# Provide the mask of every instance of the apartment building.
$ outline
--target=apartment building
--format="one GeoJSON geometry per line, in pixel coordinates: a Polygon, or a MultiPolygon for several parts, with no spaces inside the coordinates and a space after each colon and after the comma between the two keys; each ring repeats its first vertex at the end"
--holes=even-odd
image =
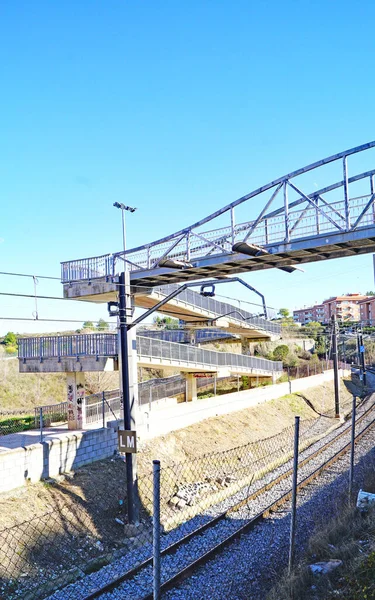
{"type": "Polygon", "coordinates": [[[369,325],[375,325],[375,296],[371,296],[359,302],[360,312],[360,319],[364,324],[369,325]]]}
{"type": "Polygon", "coordinates": [[[332,315],[336,314],[337,320],[342,322],[349,321],[358,321],[362,320],[361,311],[361,301],[363,305],[362,313],[367,315],[368,320],[369,310],[373,315],[375,321],[375,297],[373,298],[374,304],[371,308],[365,304],[371,299],[364,295],[357,293],[352,293],[347,295],[332,297],[324,300],[322,304],[318,304],[310,307],[293,311],[293,317],[296,323],[306,324],[312,321],[316,321],[322,323],[329,323],[331,319],[332,315]]]}
{"type": "Polygon", "coordinates": [[[310,322],[315,321],[319,322],[323,322],[324,316],[324,308],[323,304],[319,304],[313,306],[293,311],[293,317],[295,322],[305,325],[310,322]]]}
{"type": "Polygon", "coordinates": [[[359,304],[362,300],[366,300],[367,296],[357,293],[352,293],[346,295],[333,297],[323,301],[324,309],[324,322],[327,323],[331,320],[332,315],[336,314],[337,320],[342,322],[349,321],[360,321],[360,308],[359,304]]]}

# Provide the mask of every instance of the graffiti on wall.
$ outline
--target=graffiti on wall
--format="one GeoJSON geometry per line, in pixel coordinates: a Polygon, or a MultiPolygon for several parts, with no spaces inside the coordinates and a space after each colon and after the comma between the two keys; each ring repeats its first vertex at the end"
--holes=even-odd
{"type": "Polygon", "coordinates": [[[69,384],[68,387],[68,393],[67,397],[68,405],[68,421],[73,421],[74,419],[74,394],[73,385],[69,384]]]}

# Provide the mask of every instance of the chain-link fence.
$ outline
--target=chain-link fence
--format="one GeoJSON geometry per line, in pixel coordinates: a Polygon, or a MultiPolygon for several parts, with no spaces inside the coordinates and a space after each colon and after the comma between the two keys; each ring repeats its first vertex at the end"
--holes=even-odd
{"type": "MultiPolygon", "coordinates": [[[[0,596],[12,600],[22,598],[26,600],[40,600],[51,596],[54,590],[63,588],[53,596],[54,600],[76,600],[78,596],[75,587],[64,588],[68,583],[84,580],[85,576],[114,561],[122,573],[152,557],[152,529],[153,495],[152,466],[141,469],[138,480],[140,524],[136,526],[126,524],[126,485],[125,466],[122,458],[115,457],[86,466],[75,473],[67,474],[34,486],[29,486],[17,491],[14,501],[18,511],[14,511],[14,505],[0,516],[0,596]]],[[[291,457],[293,445],[293,428],[289,427],[277,435],[222,452],[218,452],[161,467],[161,524],[163,533],[162,544],[166,547],[197,529],[221,512],[245,498],[255,489],[260,479],[269,471],[276,468],[281,472],[286,469],[286,463],[291,457]]],[[[321,433],[322,424],[320,419],[301,422],[301,446],[306,446],[321,433]]]]}

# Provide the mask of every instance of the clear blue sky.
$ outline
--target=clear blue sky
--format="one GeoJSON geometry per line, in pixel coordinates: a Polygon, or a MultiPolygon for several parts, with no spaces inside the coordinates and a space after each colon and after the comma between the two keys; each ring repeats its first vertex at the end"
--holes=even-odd
{"type": "MultiPolygon", "coordinates": [[[[358,3],[346,1],[267,1],[171,0],[113,1],[91,0],[55,2],[17,0],[0,4],[1,93],[0,100],[1,271],[59,276],[60,261],[121,250],[121,215],[111,206],[115,200],[135,205],[139,210],[128,219],[128,247],[145,243],[187,225],[270,180],[320,158],[374,139],[374,3],[368,0],[358,3]]],[[[294,308],[339,293],[374,288],[371,255],[307,265],[303,275],[268,271],[245,278],[264,292],[270,305],[294,308]]],[[[38,308],[40,318],[106,318],[106,306],[40,300],[38,308]]],[[[32,317],[33,302],[0,296],[0,316],[32,317]]],[[[0,322],[0,331],[55,331],[70,327],[56,324],[0,322]]],[[[0,291],[33,292],[32,280],[0,276],[0,291]]],[[[39,281],[38,293],[62,296],[61,284],[39,281]]],[[[242,291],[229,289],[222,293],[245,298],[242,291]]]]}

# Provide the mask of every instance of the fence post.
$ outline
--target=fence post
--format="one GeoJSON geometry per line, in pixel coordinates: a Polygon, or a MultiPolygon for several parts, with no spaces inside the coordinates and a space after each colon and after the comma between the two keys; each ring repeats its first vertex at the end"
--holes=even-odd
{"type": "Polygon", "coordinates": [[[349,482],[349,504],[351,504],[352,492],[353,488],[354,468],[354,460],[355,438],[355,430],[356,408],[356,397],[357,396],[353,395],[352,404],[352,413],[351,436],[351,440],[350,459],[349,482]]]}
{"type": "Polygon", "coordinates": [[[105,393],[103,390],[102,395],[102,420],[103,428],[105,428],[105,393]]]}
{"type": "Polygon", "coordinates": [[[290,368],[288,365],[287,370],[288,377],[289,389],[289,394],[293,393],[292,392],[292,386],[290,376],[290,368]]]}
{"type": "Polygon", "coordinates": [[[295,420],[294,450],[293,467],[293,474],[292,497],[291,515],[290,538],[289,558],[288,571],[290,576],[293,567],[294,559],[295,539],[296,517],[297,484],[298,468],[298,459],[299,437],[299,425],[300,417],[296,415],[295,420]]]}
{"type": "Polygon", "coordinates": [[[214,378],[214,395],[216,398],[217,392],[217,377],[215,373],[214,378]]]}
{"type": "Polygon", "coordinates": [[[238,373],[237,375],[237,389],[238,393],[240,389],[240,381],[238,373]]]}
{"type": "Polygon", "coordinates": [[[153,600],[160,600],[160,572],[161,568],[160,559],[160,460],[154,460],[153,463],[153,600]]]}
{"type": "Polygon", "coordinates": [[[150,384],[149,389],[149,412],[151,411],[152,403],[152,387],[150,384]]]}
{"type": "Polygon", "coordinates": [[[43,443],[43,407],[40,407],[39,410],[40,429],[40,443],[43,443]]]}

